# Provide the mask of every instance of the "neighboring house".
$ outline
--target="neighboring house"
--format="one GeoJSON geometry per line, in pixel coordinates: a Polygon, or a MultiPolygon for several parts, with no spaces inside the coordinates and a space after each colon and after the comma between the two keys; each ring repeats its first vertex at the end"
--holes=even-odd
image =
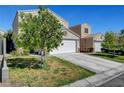
{"type": "Polygon", "coordinates": [[[94,51],[97,52],[101,52],[102,45],[101,45],[103,41],[103,37],[102,34],[95,34],[94,36],[93,34],[94,46],[94,51]]]}
{"type": "MultiPolygon", "coordinates": [[[[78,52],[79,50],[80,45],[79,47],[79,45],[80,41],[79,43],[80,39],[80,36],[74,32],[69,29],[68,25],[69,25],[67,21],[66,21],[61,17],[52,11],[50,9],[49,12],[53,14],[60,22],[63,26],[62,32],[63,30],[65,32],[65,36],[63,38],[62,44],[60,44],[60,46],[56,49],[55,49],[49,53],[51,54],[66,53],[74,52],[78,52]]],[[[39,10],[21,10],[17,11],[17,12],[13,22],[13,31],[17,33],[18,34],[20,33],[19,26],[19,22],[21,21],[21,17],[20,19],[19,14],[22,12],[27,13],[31,13],[35,15],[37,15],[38,11],[39,10]]]]}
{"type": "Polygon", "coordinates": [[[101,39],[100,35],[93,35],[95,36],[91,35],[91,27],[87,24],[78,24],[80,25],[76,25],[69,28],[80,36],[80,52],[100,52],[101,50],[101,44],[103,40],[104,39],[101,39]]]}

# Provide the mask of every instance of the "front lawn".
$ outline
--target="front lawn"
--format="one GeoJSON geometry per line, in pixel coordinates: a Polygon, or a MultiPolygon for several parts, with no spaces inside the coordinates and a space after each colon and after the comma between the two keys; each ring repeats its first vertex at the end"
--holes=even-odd
{"type": "Polygon", "coordinates": [[[43,68],[39,65],[40,59],[39,57],[25,56],[17,56],[15,57],[7,57],[7,62],[9,67],[10,75],[10,81],[12,85],[23,86],[32,86],[36,87],[55,86],[60,86],[65,85],[72,82],[94,75],[95,73],[82,68],[66,61],[53,56],[51,56],[47,57],[47,61],[43,68]]]}
{"type": "Polygon", "coordinates": [[[114,61],[124,63],[124,56],[117,55],[113,57],[112,54],[104,53],[102,53],[98,52],[100,53],[90,54],[92,55],[103,58],[114,61]]]}

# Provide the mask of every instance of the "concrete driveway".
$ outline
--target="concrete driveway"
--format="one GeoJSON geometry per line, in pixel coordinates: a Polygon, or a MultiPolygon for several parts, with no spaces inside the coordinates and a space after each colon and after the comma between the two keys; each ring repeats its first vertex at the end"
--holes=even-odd
{"type": "Polygon", "coordinates": [[[81,53],[69,53],[65,54],[60,54],[54,55],[57,57],[70,61],[70,62],[80,66],[87,69],[92,71],[98,73],[104,72],[114,68],[117,68],[123,65],[124,64],[115,62],[100,58],[91,56],[81,53]]]}
{"type": "Polygon", "coordinates": [[[87,55],[82,53],[69,53],[65,54],[61,54],[53,55],[62,59],[64,59],[74,64],[78,65],[91,71],[96,72],[96,75],[89,77],[85,79],[79,80],[75,82],[64,86],[65,87],[91,87],[100,86],[113,79],[124,73],[124,64],[112,61],[111,61],[104,59],[92,56],[87,55]]]}

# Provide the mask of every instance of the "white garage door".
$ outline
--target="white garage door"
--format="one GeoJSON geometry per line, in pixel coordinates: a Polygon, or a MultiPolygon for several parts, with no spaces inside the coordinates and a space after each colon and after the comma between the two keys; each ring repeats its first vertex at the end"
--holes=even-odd
{"type": "Polygon", "coordinates": [[[74,40],[63,40],[62,43],[63,44],[56,49],[49,53],[52,54],[56,54],[63,53],[67,53],[76,52],[76,41],[74,40]]]}
{"type": "Polygon", "coordinates": [[[95,52],[101,52],[101,47],[102,49],[101,45],[101,42],[95,42],[95,52]]]}

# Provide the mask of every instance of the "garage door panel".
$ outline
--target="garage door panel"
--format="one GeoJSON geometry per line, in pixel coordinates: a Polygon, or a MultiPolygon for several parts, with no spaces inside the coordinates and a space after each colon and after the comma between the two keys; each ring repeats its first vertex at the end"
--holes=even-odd
{"type": "Polygon", "coordinates": [[[100,52],[102,47],[101,46],[101,42],[95,42],[95,52],[100,52]]]}
{"type": "Polygon", "coordinates": [[[74,40],[63,40],[61,45],[56,49],[55,49],[51,52],[50,53],[50,54],[54,54],[65,53],[76,52],[76,41],[74,40]]]}

